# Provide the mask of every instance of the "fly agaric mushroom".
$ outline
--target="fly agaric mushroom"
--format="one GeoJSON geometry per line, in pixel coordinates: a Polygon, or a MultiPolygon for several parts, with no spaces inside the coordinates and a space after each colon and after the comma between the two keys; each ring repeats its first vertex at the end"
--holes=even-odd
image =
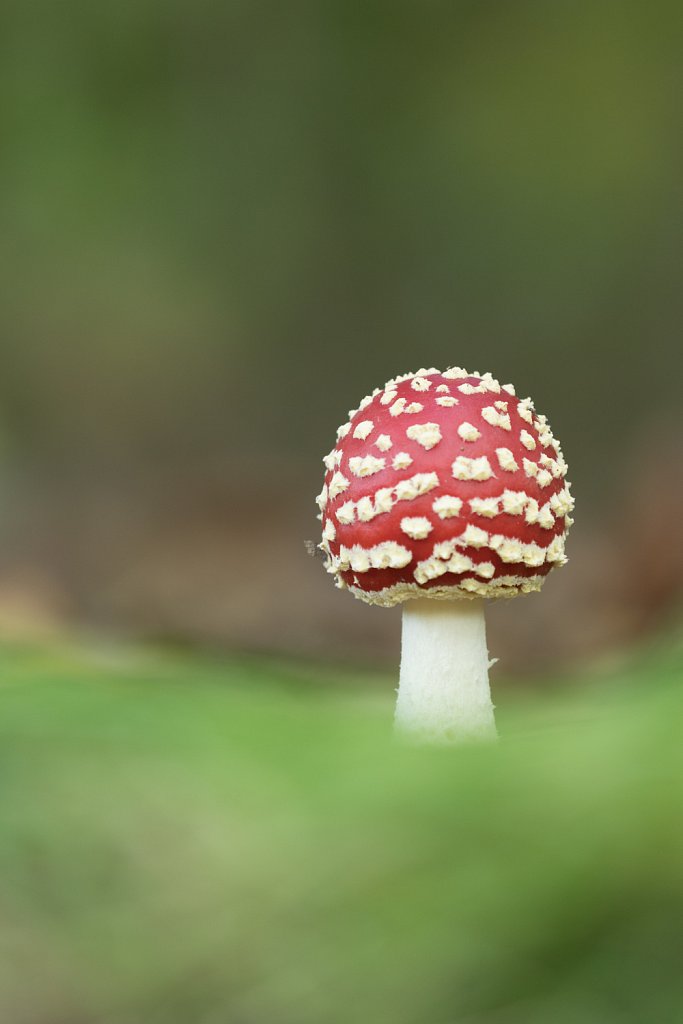
{"type": "Polygon", "coordinates": [[[400,677],[396,714],[397,729],[439,742],[496,736],[488,677],[489,661],[485,635],[484,600],[514,596],[539,590],[551,568],[565,564],[564,546],[574,503],[565,480],[567,466],[545,417],[537,414],[530,398],[519,400],[512,385],[500,385],[491,375],[450,368],[443,373],[433,368],[398,376],[365,398],[338,430],[336,447],[324,458],[326,472],[322,493],[318,496],[326,570],[335,577],[335,583],[366,603],[389,607],[404,601],[400,677]]]}

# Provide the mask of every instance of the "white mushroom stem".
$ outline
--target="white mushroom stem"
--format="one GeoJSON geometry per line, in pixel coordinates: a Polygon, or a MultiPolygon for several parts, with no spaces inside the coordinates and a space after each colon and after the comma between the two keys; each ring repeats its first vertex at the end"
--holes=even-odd
{"type": "Polygon", "coordinates": [[[407,600],[403,606],[401,666],[395,721],[397,731],[423,741],[442,743],[496,739],[496,731],[488,677],[489,663],[485,631],[484,601],[480,599],[446,601],[427,599],[407,600]]]}

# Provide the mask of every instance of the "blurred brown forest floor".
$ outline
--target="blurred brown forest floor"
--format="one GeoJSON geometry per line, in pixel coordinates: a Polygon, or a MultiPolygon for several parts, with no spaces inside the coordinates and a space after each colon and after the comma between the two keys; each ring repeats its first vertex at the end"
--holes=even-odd
{"type": "MultiPolygon", "coordinates": [[[[203,467],[196,477],[170,481],[158,478],[85,486],[81,477],[19,488],[5,508],[0,570],[0,628],[5,635],[36,635],[74,629],[93,629],[118,636],[211,648],[277,652],[351,662],[397,660],[400,614],[365,606],[335,589],[318,560],[306,556],[304,541],[317,535],[313,503],[318,467],[279,464],[254,475],[243,469],[228,479],[203,467]]],[[[642,433],[640,446],[626,462],[628,469],[599,508],[593,508],[577,494],[577,518],[570,537],[568,566],[551,577],[541,595],[492,604],[489,614],[490,648],[510,672],[523,673],[594,658],[631,643],[671,620],[680,606],[683,557],[679,512],[683,505],[683,477],[679,471],[683,438],[661,423],[642,433]]]]}

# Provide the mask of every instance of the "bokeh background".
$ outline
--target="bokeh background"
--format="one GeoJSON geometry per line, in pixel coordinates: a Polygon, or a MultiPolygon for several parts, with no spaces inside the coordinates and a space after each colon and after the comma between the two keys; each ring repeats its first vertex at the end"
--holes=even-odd
{"type": "Polygon", "coordinates": [[[676,2],[474,3],[324,0],[298,2],[6,0],[0,14],[0,89],[3,99],[0,177],[2,303],[0,310],[0,626],[6,635],[80,631],[220,649],[271,651],[360,662],[396,659],[400,612],[366,608],[337,591],[303,546],[318,531],[313,500],[336,427],[362,396],[394,374],[426,365],[462,365],[510,380],[548,414],[568,458],[577,506],[567,569],[551,578],[544,594],[490,609],[491,649],[518,672],[602,656],[664,625],[678,614],[683,574],[681,452],[683,142],[680,130],[683,16],[676,2]]]}
{"type": "Polygon", "coordinates": [[[683,827],[682,514],[683,6],[674,0],[478,0],[2,0],[0,25],[0,1021],[13,1024],[678,1024],[682,1019],[683,827]],[[577,503],[566,566],[536,595],[492,605],[488,619],[500,745],[409,749],[390,733],[401,611],[366,607],[336,589],[303,542],[316,537],[322,462],[349,407],[397,372],[452,364],[491,373],[532,396],[562,442],[577,503]]]}

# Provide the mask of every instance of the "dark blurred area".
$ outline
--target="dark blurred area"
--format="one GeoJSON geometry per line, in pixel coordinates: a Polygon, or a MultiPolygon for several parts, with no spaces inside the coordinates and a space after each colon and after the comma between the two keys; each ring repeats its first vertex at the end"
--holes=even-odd
{"type": "Polygon", "coordinates": [[[577,505],[566,570],[553,574],[542,594],[491,608],[490,650],[520,672],[602,655],[666,625],[680,610],[683,549],[679,524],[683,505],[681,371],[683,138],[680,131],[683,13],[677,2],[574,3],[314,2],[295,3],[125,0],[101,3],[6,0],[0,13],[2,301],[0,316],[0,629],[9,636],[87,628],[118,636],[352,660],[396,658],[400,613],[368,608],[337,591],[303,546],[318,530],[314,500],[336,428],[364,394],[397,373],[433,365],[488,370],[534,398],[563,444],[577,505]]]}

